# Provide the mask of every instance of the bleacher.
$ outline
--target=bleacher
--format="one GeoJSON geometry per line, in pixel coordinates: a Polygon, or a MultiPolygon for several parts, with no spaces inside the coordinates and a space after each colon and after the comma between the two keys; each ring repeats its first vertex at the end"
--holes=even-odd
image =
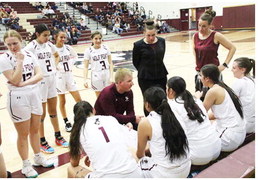
{"type": "Polygon", "coordinates": [[[200,166],[193,166],[192,164],[191,172],[202,171],[193,177],[196,178],[250,178],[255,176],[255,133],[249,133],[251,134],[247,134],[244,143],[238,148],[235,151],[231,152],[221,152],[220,156],[214,161],[209,163],[208,165],[200,166]]]}
{"type": "MultiPolygon", "coordinates": [[[[19,14],[31,14],[36,13],[38,14],[42,12],[38,10],[33,6],[33,5],[28,2],[8,2],[8,5],[16,11],[17,11],[18,16],[19,18],[19,14]]],[[[44,23],[48,25],[48,26],[51,30],[53,29],[52,22],[54,19],[54,17],[60,18],[59,19],[64,17],[63,13],[62,13],[58,10],[55,11],[55,16],[52,18],[41,18],[31,19],[27,19],[27,23],[28,22],[35,27],[39,24],[42,23],[44,23]]],[[[82,33],[78,40],[78,42],[80,41],[84,41],[92,39],[90,37],[91,31],[89,30],[84,30],[80,32],[82,33]]],[[[21,35],[24,40],[25,40],[29,33],[27,30],[22,27],[22,23],[21,25],[20,23],[21,29],[17,31],[20,32],[21,35]]],[[[0,46],[0,50],[4,50],[8,49],[4,46],[4,43],[1,43],[0,46]]],[[[9,27],[7,26],[6,28],[8,29],[9,27]]]]}
{"type": "MultiPolygon", "coordinates": [[[[96,21],[95,16],[98,8],[99,8],[104,12],[110,11],[111,10],[107,9],[107,3],[109,2],[91,2],[93,11],[92,13],[85,13],[85,15],[92,19],[96,21]]],[[[130,16],[126,13],[124,13],[125,21],[129,23],[130,25],[130,30],[129,28],[128,32],[124,31],[119,35],[122,36],[127,36],[141,34],[144,32],[142,31],[137,31],[137,27],[131,23],[132,21],[132,17],[128,17],[130,16]]],[[[83,13],[82,11],[82,7],[77,7],[73,6],[73,7],[78,9],[81,13],[83,13]]],[[[68,5],[71,5],[71,3],[68,3],[68,5]]]]}

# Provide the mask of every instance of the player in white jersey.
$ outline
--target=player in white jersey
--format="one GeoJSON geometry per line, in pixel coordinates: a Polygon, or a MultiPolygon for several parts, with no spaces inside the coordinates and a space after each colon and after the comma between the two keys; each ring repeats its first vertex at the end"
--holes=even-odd
{"type": "Polygon", "coordinates": [[[124,132],[125,126],[119,124],[117,120],[111,116],[95,116],[95,111],[89,103],[85,101],[77,102],[74,108],[74,123],[70,138],[70,158],[71,166],[68,167],[68,177],[72,178],[77,177],[84,178],[82,177],[91,178],[139,178],[143,177],[140,169],[137,163],[132,154],[129,150],[129,146],[127,141],[129,137],[124,132]],[[91,163],[92,171],[88,169],[90,168],[85,168],[79,165],[81,153],[83,150],[86,154],[86,159],[85,163],[88,167],[91,163]]]}
{"type": "Polygon", "coordinates": [[[46,113],[46,103],[48,106],[48,112],[54,129],[55,135],[55,141],[56,145],[64,147],[68,147],[68,143],[61,135],[58,122],[56,106],[57,106],[57,100],[56,79],[55,75],[56,71],[56,65],[59,61],[59,56],[57,51],[54,45],[49,41],[50,31],[46,24],[39,24],[35,29],[35,33],[33,34],[32,41],[24,48],[27,50],[32,52],[36,57],[41,69],[43,73],[43,80],[41,81],[40,88],[42,100],[43,114],[41,118],[40,129],[39,129],[41,145],[41,151],[47,153],[53,153],[54,149],[49,145],[45,138],[44,131],[44,121],[46,113]]]}
{"type": "Polygon", "coordinates": [[[64,31],[58,30],[55,34],[54,36],[56,41],[56,46],[58,53],[60,57],[60,60],[57,66],[57,73],[56,77],[57,85],[57,91],[59,98],[59,107],[63,118],[65,123],[65,128],[67,132],[71,132],[72,127],[71,123],[68,120],[66,111],[65,106],[66,101],[65,94],[68,90],[70,92],[76,102],[82,101],[79,93],[77,89],[76,83],[74,80],[72,72],[73,64],[78,58],[77,54],[71,46],[64,44],[65,43],[67,39],[67,35],[64,31]]]}
{"type": "Polygon", "coordinates": [[[200,72],[201,78],[203,85],[210,88],[207,93],[204,99],[203,104],[206,110],[208,111],[211,109],[213,114],[210,115],[209,120],[217,120],[213,124],[215,127],[221,140],[221,150],[227,152],[233,151],[239,147],[244,141],[246,134],[245,123],[243,117],[243,113],[242,106],[239,99],[236,95],[231,88],[230,88],[223,82],[219,81],[220,72],[217,66],[212,64],[209,64],[202,67],[200,72]]]}
{"type": "Polygon", "coordinates": [[[7,79],[7,84],[9,91],[7,98],[7,109],[13,121],[18,135],[17,146],[18,151],[20,156],[23,161],[23,167],[21,171],[26,177],[37,177],[38,173],[34,170],[28,158],[29,154],[28,149],[28,136],[30,136],[30,143],[35,155],[34,158],[35,165],[39,166],[48,167],[53,166],[53,163],[49,162],[42,156],[40,152],[39,139],[39,128],[40,118],[42,114],[42,109],[40,96],[39,91],[38,83],[42,78],[42,73],[36,58],[31,52],[21,49],[22,45],[22,38],[20,34],[14,30],[10,30],[5,33],[4,37],[4,41],[7,46],[8,51],[0,56],[0,70],[7,79]]]}
{"type": "Polygon", "coordinates": [[[237,79],[233,84],[232,88],[237,96],[238,96],[242,104],[243,108],[244,119],[246,123],[246,132],[249,133],[255,132],[255,82],[253,78],[254,77],[255,77],[255,60],[244,57],[240,58],[237,58],[234,62],[232,67],[232,71],[234,75],[237,79]],[[253,77],[250,74],[250,72],[253,68],[253,77]]]}
{"type": "Polygon", "coordinates": [[[111,56],[111,52],[107,46],[102,44],[102,35],[100,32],[96,31],[91,36],[92,42],[92,46],[91,46],[85,50],[84,57],[84,79],[85,83],[84,85],[87,89],[88,87],[88,80],[87,82],[88,76],[88,72],[89,62],[91,65],[91,84],[92,88],[95,92],[97,97],[98,97],[103,88],[104,88],[110,84],[113,80],[113,65],[111,56]]]}
{"type": "Polygon", "coordinates": [[[202,103],[200,99],[194,99],[192,95],[186,88],[186,84],[183,78],[178,76],[174,76],[168,80],[167,85],[167,95],[169,99],[169,104],[173,112],[177,112],[175,114],[179,121],[182,121],[184,124],[183,128],[186,134],[188,141],[190,153],[191,163],[194,165],[203,165],[207,164],[211,161],[216,159],[219,155],[221,150],[221,141],[214,127],[212,126],[205,108],[202,103]]]}
{"type": "Polygon", "coordinates": [[[144,103],[145,109],[149,112],[148,116],[140,121],[138,127],[138,146],[136,154],[138,158],[142,158],[139,160],[139,164],[144,174],[144,178],[186,178],[190,171],[191,163],[188,145],[186,136],[182,127],[180,123],[171,109],[168,103],[167,99],[166,94],[162,88],[153,86],[155,87],[148,88],[144,93],[144,103]],[[149,145],[149,150],[152,156],[150,157],[145,156],[147,141],[149,145]]]}

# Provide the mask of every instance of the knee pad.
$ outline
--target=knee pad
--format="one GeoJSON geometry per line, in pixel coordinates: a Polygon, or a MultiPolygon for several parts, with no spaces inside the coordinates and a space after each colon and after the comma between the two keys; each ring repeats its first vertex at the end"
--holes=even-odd
{"type": "Polygon", "coordinates": [[[49,115],[51,119],[52,118],[56,118],[58,116],[56,115],[49,115]]]}

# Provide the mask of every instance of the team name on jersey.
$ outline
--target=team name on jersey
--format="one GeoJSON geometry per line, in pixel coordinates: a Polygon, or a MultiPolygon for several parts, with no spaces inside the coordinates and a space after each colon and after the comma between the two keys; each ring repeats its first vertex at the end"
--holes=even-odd
{"type": "Polygon", "coordinates": [[[51,57],[51,53],[49,52],[44,52],[42,53],[38,53],[37,55],[39,60],[46,59],[52,58],[51,57]]]}
{"type": "Polygon", "coordinates": [[[108,58],[107,57],[107,54],[105,53],[106,54],[102,54],[95,56],[93,56],[92,59],[94,61],[98,61],[104,59],[108,58]]]}
{"type": "Polygon", "coordinates": [[[30,64],[25,64],[23,67],[23,72],[25,72],[32,71],[34,68],[34,64],[32,63],[30,64]]]}
{"type": "Polygon", "coordinates": [[[67,61],[71,58],[70,57],[69,55],[65,55],[60,57],[60,62],[67,61]]]}

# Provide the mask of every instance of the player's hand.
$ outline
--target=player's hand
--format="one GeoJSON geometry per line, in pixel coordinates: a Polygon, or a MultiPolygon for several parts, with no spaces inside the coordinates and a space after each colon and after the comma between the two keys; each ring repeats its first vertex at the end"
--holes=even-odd
{"type": "Polygon", "coordinates": [[[197,99],[200,99],[202,96],[203,95],[203,91],[196,91],[194,95],[197,99]]]}
{"type": "Polygon", "coordinates": [[[135,122],[138,124],[140,122],[141,118],[145,117],[143,116],[136,116],[136,118],[135,122]]]}
{"type": "Polygon", "coordinates": [[[18,53],[15,53],[15,57],[17,62],[19,63],[23,63],[24,59],[24,55],[20,52],[16,52],[18,53]]]}
{"type": "Polygon", "coordinates": [[[84,160],[86,166],[88,166],[89,167],[91,162],[90,161],[88,156],[86,156],[85,158],[85,162],[84,160]]]}
{"type": "Polygon", "coordinates": [[[133,129],[133,126],[131,122],[129,122],[126,124],[124,125],[129,128],[129,130],[133,129]]]}

